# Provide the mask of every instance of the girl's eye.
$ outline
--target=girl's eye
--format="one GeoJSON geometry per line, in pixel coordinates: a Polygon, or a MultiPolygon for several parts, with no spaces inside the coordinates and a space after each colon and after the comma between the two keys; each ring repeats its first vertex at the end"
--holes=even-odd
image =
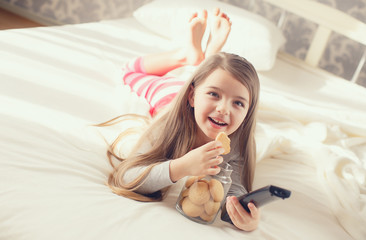
{"type": "Polygon", "coordinates": [[[215,97],[219,97],[219,95],[215,92],[209,92],[208,95],[215,97]]]}
{"type": "Polygon", "coordinates": [[[243,103],[239,101],[236,101],[233,103],[240,107],[244,107],[244,104],[243,103]]]}

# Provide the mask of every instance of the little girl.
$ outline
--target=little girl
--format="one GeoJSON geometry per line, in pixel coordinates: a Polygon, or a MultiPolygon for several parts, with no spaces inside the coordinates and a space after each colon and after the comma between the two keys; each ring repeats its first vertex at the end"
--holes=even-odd
{"type": "Polygon", "coordinates": [[[216,175],[221,170],[216,166],[227,161],[233,168],[232,178],[233,182],[228,194],[226,205],[227,211],[234,225],[240,229],[247,231],[251,231],[257,228],[259,220],[259,210],[251,203],[247,204],[251,213],[247,213],[238,201],[237,196],[252,190],[255,166],[255,147],[254,133],[259,91],[259,82],[255,69],[248,61],[237,55],[225,53],[219,53],[227,38],[231,28],[231,23],[229,17],[216,8],[213,13],[213,23],[210,29],[210,35],[204,52],[201,47],[201,42],[206,28],[208,15],[206,9],[199,15],[195,12],[189,21],[189,37],[187,41],[187,47],[170,52],[142,57],[138,58],[127,66],[124,81],[139,95],[145,96],[151,107],[151,114],[154,120],[138,142],[128,157],[124,158],[117,156],[111,147],[108,153],[121,161],[111,174],[108,183],[111,189],[117,194],[140,201],[157,201],[162,200],[168,188],[177,181],[187,176],[216,175]],[[168,72],[174,69],[186,65],[200,65],[189,81],[185,82],[172,77],[163,76],[168,72]],[[224,151],[219,141],[215,141],[215,137],[220,132],[225,132],[231,139],[231,154],[220,156],[224,151]]]}

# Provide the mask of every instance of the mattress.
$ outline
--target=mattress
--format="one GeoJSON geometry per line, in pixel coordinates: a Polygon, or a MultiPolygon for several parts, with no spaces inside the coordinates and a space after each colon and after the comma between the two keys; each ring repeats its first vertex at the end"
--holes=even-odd
{"type": "MultiPolygon", "coordinates": [[[[254,189],[270,184],[281,186],[293,192],[288,200],[275,202],[261,208],[261,219],[258,229],[252,232],[244,232],[217,218],[212,225],[199,224],[184,217],[175,209],[175,204],[182,186],[183,180],[174,184],[162,202],[146,203],[135,201],[113,194],[106,184],[108,176],[112,169],[105,154],[108,144],[123,129],[140,123],[133,121],[100,129],[94,125],[111,119],[122,114],[135,113],[148,116],[148,104],[122,84],[122,65],[135,57],[176,47],[175,43],[149,31],[132,18],[93,23],[0,31],[0,85],[0,239],[202,239],[366,239],[366,201],[366,89],[335,77],[315,73],[283,59],[277,59],[273,70],[259,73],[261,87],[259,117],[256,131],[257,151],[257,168],[254,183],[254,189]]],[[[138,136],[132,136],[120,146],[120,153],[127,153],[138,136]]],[[[171,73],[183,78],[187,77],[194,69],[187,68],[171,73]]]]}

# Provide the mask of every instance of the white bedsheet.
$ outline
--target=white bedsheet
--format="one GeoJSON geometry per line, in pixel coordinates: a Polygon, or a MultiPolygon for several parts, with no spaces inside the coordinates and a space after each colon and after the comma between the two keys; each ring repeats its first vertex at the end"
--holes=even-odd
{"type": "MultiPolygon", "coordinates": [[[[213,225],[202,225],[186,219],[175,210],[175,202],[181,189],[182,181],[173,186],[165,200],[157,203],[141,203],[115,195],[105,184],[111,168],[105,155],[106,147],[103,137],[109,138],[127,126],[118,126],[98,129],[90,125],[105,121],[124,113],[134,112],[147,115],[148,107],[144,100],[131,93],[121,82],[121,65],[132,58],[144,54],[172,48],[174,44],[145,30],[133,18],[113,21],[57,27],[0,31],[0,239],[221,239],[366,239],[366,209],[366,92],[364,88],[331,78],[325,79],[280,60],[272,71],[260,73],[262,88],[257,134],[258,162],[254,188],[272,184],[290,189],[293,193],[289,200],[276,202],[262,208],[260,228],[250,233],[239,231],[229,224],[217,219],[213,225]]],[[[133,141],[123,144],[121,152],[128,151],[133,141]]]]}

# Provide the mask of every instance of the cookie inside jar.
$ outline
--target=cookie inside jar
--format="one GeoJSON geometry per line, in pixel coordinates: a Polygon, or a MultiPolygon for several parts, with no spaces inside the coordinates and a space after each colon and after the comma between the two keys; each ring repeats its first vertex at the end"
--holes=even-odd
{"type": "Polygon", "coordinates": [[[193,220],[204,223],[211,223],[215,218],[217,214],[220,209],[225,194],[223,185],[219,180],[215,179],[210,176],[190,176],[187,180],[184,186],[180,195],[177,208],[184,215],[193,220]]]}

